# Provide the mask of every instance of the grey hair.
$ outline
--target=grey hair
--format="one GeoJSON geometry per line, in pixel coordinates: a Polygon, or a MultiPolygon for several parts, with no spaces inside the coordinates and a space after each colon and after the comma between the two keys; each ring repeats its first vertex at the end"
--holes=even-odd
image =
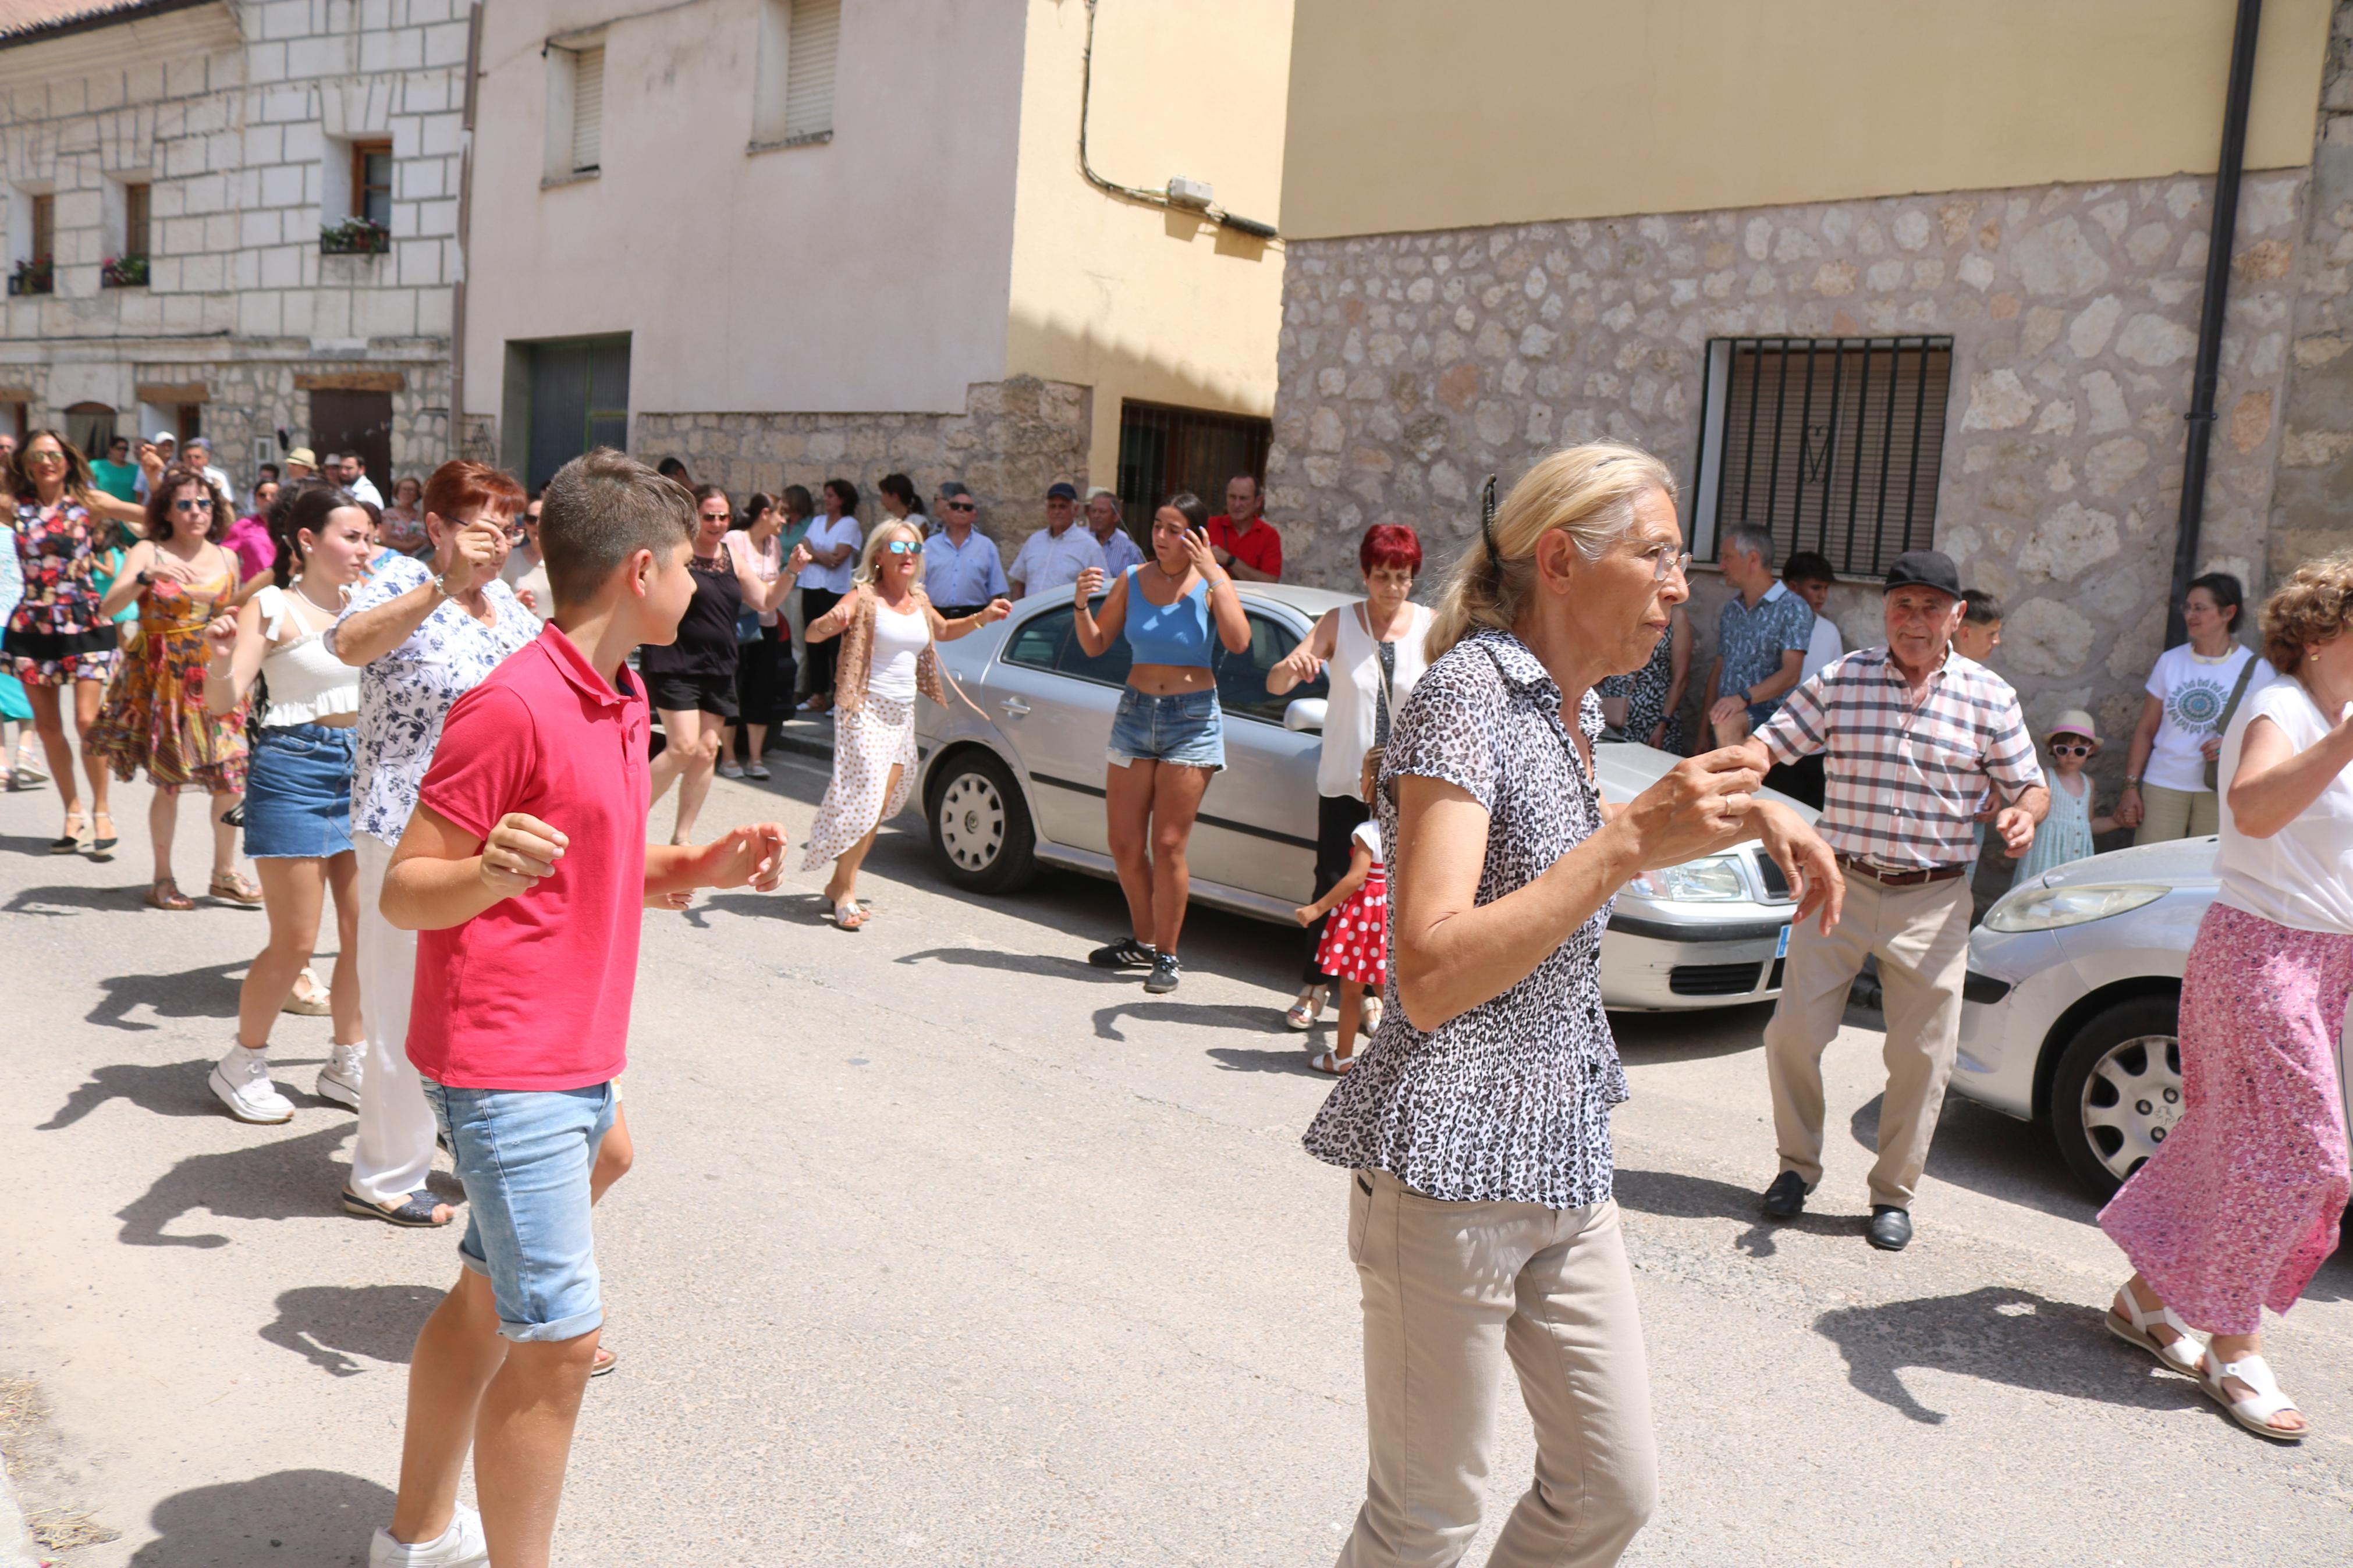
{"type": "Polygon", "coordinates": [[[1760,525],[1743,522],[1725,530],[1719,540],[1719,558],[1725,552],[1736,551],[1745,553],[1752,552],[1757,555],[1763,566],[1769,569],[1775,564],[1775,543],[1769,530],[1760,525]]]}

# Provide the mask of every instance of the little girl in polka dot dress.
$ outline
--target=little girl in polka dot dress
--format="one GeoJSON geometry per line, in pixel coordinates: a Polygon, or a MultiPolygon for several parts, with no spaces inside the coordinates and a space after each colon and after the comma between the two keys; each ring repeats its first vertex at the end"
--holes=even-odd
{"type": "MultiPolygon", "coordinates": [[[[1314,1057],[1311,1064],[1316,1070],[1337,1076],[1350,1068],[1367,985],[1377,998],[1385,984],[1388,940],[1388,904],[1384,848],[1377,818],[1360,825],[1352,836],[1350,869],[1323,900],[1294,910],[1303,927],[1330,911],[1316,959],[1323,972],[1340,980],[1336,1047],[1314,1057]]],[[[1381,753],[1376,749],[1366,759],[1364,794],[1370,800],[1378,774],[1381,753]]]]}

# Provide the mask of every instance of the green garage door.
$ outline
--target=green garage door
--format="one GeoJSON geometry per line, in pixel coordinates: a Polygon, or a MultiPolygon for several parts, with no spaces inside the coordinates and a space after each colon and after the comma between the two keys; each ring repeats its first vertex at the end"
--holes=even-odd
{"type": "Polygon", "coordinates": [[[597,445],[623,448],[627,446],[630,338],[625,335],[526,343],[529,393],[529,442],[525,478],[530,489],[542,488],[560,466],[597,445]]]}

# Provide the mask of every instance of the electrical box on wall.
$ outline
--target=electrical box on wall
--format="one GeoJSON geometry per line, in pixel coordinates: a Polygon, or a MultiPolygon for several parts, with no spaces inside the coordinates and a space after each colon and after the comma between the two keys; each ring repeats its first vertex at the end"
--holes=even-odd
{"type": "Polygon", "coordinates": [[[1198,209],[1207,209],[1215,198],[1211,183],[1173,175],[1167,182],[1166,193],[1169,202],[1173,205],[1198,209]]]}

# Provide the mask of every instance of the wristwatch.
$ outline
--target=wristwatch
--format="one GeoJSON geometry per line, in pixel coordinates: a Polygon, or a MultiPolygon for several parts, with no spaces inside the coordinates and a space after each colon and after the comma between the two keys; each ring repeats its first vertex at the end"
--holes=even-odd
{"type": "Polygon", "coordinates": [[[433,589],[438,598],[445,601],[454,597],[454,593],[446,586],[446,572],[432,576],[429,580],[429,584],[433,589]]]}

